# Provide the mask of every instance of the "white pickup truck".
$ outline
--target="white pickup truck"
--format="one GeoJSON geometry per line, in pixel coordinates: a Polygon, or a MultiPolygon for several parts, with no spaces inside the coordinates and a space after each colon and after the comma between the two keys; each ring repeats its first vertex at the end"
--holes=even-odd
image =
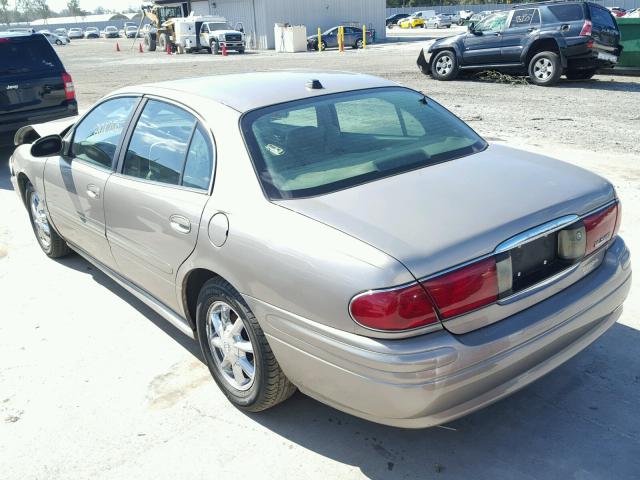
{"type": "Polygon", "coordinates": [[[224,48],[242,53],[245,51],[245,38],[242,25],[239,23],[235,31],[223,17],[211,16],[198,16],[190,15],[182,18],[173,18],[161,24],[168,31],[159,35],[159,45],[162,50],[166,49],[166,42],[171,41],[171,48],[181,53],[198,51],[205,48],[216,54],[220,53],[224,48]]]}
{"type": "Polygon", "coordinates": [[[210,49],[211,53],[216,54],[222,51],[223,46],[228,50],[236,51],[239,53],[245,53],[245,35],[243,32],[243,28],[240,23],[237,29],[232,29],[229,23],[223,17],[217,17],[211,18],[203,17],[199,32],[199,42],[202,47],[206,47],[210,49]]]}

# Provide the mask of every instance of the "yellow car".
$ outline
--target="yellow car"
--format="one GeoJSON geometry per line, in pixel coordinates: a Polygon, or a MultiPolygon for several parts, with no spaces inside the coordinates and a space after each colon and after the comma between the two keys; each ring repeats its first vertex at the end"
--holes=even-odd
{"type": "Polygon", "coordinates": [[[423,27],[424,25],[424,21],[422,18],[416,17],[407,17],[399,22],[400,29],[401,28],[412,28],[423,27]]]}

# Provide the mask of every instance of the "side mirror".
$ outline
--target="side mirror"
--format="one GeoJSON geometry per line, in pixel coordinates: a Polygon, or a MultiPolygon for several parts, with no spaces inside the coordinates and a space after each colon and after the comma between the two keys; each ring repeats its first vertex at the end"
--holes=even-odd
{"type": "Polygon", "coordinates": [[[47,135],[49,136],[42,137],[37,140],[32,144],[30,152],[32,156],[37,157],[46,157],[56,155],[61,153],[63,145],[62,142],[62,138],[58,135],[47,135]]]}
{"type": "Polygon", "coordinates": [[[468,25],[468,32],[473,33],[475,33],[475,24],[476,23],[472,22],[468,25]]]}

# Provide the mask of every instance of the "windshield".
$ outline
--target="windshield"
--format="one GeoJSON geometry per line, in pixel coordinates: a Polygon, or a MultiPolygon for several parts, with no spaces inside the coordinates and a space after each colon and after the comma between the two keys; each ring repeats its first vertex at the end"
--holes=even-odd
{"type": "Polygon", "coordinates": [[[208,26],[210,31],[221,30],[226,30],[230,29],[230,25],[227,23],[209,23],[208,26]]]}
{"type": "Polygon", "coordinates": [[[486,147],[486,142],[459,119],[435,102],[414,91],[399,87],[364,90],[321,96],[264,108],[247,113],[241,120],[242,130],[262,186],[271,199],[298,198],[324,194],[407,171],[479,152],[486,147]]]}

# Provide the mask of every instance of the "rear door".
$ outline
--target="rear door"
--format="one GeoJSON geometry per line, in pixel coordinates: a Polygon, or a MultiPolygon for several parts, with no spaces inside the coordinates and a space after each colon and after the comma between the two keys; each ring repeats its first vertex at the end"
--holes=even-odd
{"type": "Polygon", "coordinates": [[[501,57],[502,63],[520,63],[523,51],[527,44],[531,41],[531,37],[539,31],[541,22],[538,9],[532,8],[514,10],[507,28],[503,32],[501,48],[501,57]]]}
{"type": "Polygon", "coordinates": [[[67,104],[62,75],[64,71],[63,67],[56,53],[43,35],[35,35],[0,38],[0,114],[26,111],[59,106],[67,104]]]}
{"type": "Polygon", "coordinates": [[[602,46],[616,48],[618,47],[620,40],[620,33],[618,29],[616,21],[608,10],[595,4],[588,4],[592,25],[592,36],[595,41],[597,46],[602,46]]]}
{"type": "Polygon", "coordinates": [[[109,178],[105,194],[105,210],[107,222],[107,237],[120,274],[148,292],[171,308],[177,309],[175,282],[177,270],[195,248],[202,211],[209,197],[214,157],[212,138],[194,113],[179,105],[161,99],[149,98],[146,103],[121,152],[119,172],[109,178]]]}

